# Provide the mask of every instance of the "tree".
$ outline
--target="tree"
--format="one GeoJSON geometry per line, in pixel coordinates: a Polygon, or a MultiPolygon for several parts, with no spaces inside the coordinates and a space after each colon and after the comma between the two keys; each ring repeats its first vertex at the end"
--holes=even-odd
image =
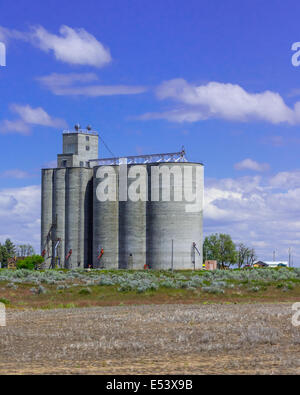
{"type": "Polygon", "coordinates": [[[7,260],[8,262],[9,255],[6,249],[5,245],[1,245],[1,242],[0,244],[0,262],[2,263],[2,267],[7,265],[7,260]]]}
{"type": "Polygon", "coordinates": [[[238,261],[237,259],[238,268],[240,268],[246,264],[248,255],[250,250],[248,249],[250,248],[246,247],[243,243],[240,243],[238,246],[238,255],[237,253],[238,261]]]}
{"type": "Polygon", "coordinates": [[[242,243],[241,242],[238,246],[238,252],[237,256],[238,258],[237,263],[239,268],[240,268],[246,265],[251,265],[251,267],[256,259],[256,255],[255,250],[247,247],[242,243]]]}
{"type": "Polygon", "coordinates": [[[17,261],[16,267],[17,265],[17,269],[24,269],[33,270],[37,268],[40,264],[44,262],[44,258],[42,256],[38,255],[33,255],[25,258],[25,259],[18,262],[17,261]]]}
{"type": "Polygon", "coordinates": [[[9,258],[13,258],[16,254],[16,248],[12,241],[10,239],[6,239],[5,243],[4,245],[9,256],[9,258]]]}
{"type": "Polygon", "coordinates": [[[227,265],[231,265],[236,263],[237,257],[236,246],[232,240],[230,235],[224,234],[214,234],[205,238],[204,245],[203,244],[204,255],[205,259],[213,260],[217,260],[223,269],[227,265]]]}
{"type": "Polygon", "coordinates": [[[256,253],[254,249],[250,249],[248,254],[247,257],[247,264],[252,266],[257,259],[257,257],[256,253]]]}

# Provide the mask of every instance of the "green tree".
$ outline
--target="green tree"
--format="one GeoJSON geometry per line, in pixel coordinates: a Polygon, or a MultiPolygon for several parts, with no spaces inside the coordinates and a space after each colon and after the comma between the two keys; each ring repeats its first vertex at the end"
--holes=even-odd
{"type": "Polygon", "coordinates": [[[9,258],[13,258],[16,254],[16,248],[12,241],[10,239],[6,239],[5,243],[4,245],[9,256],[9,258]]]}
{"type": "Polygon", "coordinates": [[[224,234],[213,234],[207,237],[206,237],[203,245],[204,257],[206,259],[213,260],[217,260],[220,265],[224,268],[226,264],[227,265],[231,265],[236,263],[237,259],[237,253],[235,244],[232,240],[230,235],[224,234]]]}
{"type": "Polygon", "coordinates": [[[9,257],[9,255],[6,249],[5,245],[1,245],[1,242],[0,245],[0,262],[2,263],[2,267],[3,267],[7,265],[7,261],[9,257]]]}
{"type": "Polygon", "coordinates": [[[30,256],[25,258],[25,259],[18,262],[17,263],[17,269],[24,269],[33,270],[37,268],[40,264],[44,262],[44,258],[42,256],[38,255],[34,255],[30,256]]]}

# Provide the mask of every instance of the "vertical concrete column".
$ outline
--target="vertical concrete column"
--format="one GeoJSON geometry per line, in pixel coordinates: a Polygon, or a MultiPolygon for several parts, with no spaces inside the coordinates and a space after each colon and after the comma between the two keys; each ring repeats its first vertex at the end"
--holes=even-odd
{"type": "Polygon", "coordinates": [[[92,222],[92,180],[93,170],[86,168],[68,168],[66,171],[66,224],[65,222],[66,228],[65,256],[67,256],[72,249],[72,253],[70,256],[65,262],[65,266],[68,268],[88,267],[91,262],[91,258],[92,222]]]}
{"type": "Polygon", "coordinates": [[[146,199],[148,196],[148,180],[147,165],[130,165],[127,170],[129,195],[127,197],[127,201],[119,202],[119,267],[137,270],[143,269],[146,262],[146,207],[147,203],[144,199],[144,195],[145,195],[141,189],[146,189],[146,199]]]}
{"type": "Polygon", "coordinates": [[[65,267],[70,269],[78,267],[78,236],[79,232],[78,228],[79,208],[79,173],[80,168],[67,168],[66,171],[66,229],[65,236],[66,234],[65,247],[65,256],[68,256],[70,249],[73,252],[65,262],[65,267]]]}
{"type": "Polygon", "coordinates": [[[93,170],[88,168],[81,168],[79,178],[80,176],[79,185],[80,183],[79,212],[79,241],[78,262],[80,262],[80,267],[84,267],[86,268],[92,265],[92,239],[93,217],[93,170]]]}
{"type": "Polygon", "coordinates": [[[41,252],[45,251],[45,263],[47,267],[50,267],[52,255],[52,236],[53,228],[52,230],[53,216],[53,169],[42,169],[42,178],[41,201],[41,252]]]}
{"type": "Polygon", "coordinates": [[[118,269],[119,265],[119,210],[118,187],[118,166],[100,166],[94,167],[93,188],[93,267],[97,268],[101,267],[107,269],[118,269]],[[109,193],[108,188],[114,188],[114,195],[112,200],[100,201],[99,196],[106,180],[108,183],[108,177],[110,177],[112,183],[115,183],[114,187],[111,185],[107,187],[107,192],[109,193]],[[101,250],[102,248],[104,252],[101,259],[98,258],[101,250]]]}
{"type": "Polygon", "coordinates": [[[201,268],[202,264],[202,247],[203,189],[203,166],[199,164],[187,163],[164,163],[160,165],[164,167],[166,177],[167,169],[172,170],[169,175],[169,180],[163,176],[159,176],[159,182],[153,177],[154,167],[159,165],[149,165],[149,171],[152,172],[151,182],[152,197],[158,197],[158,200],[153,199],[148,203],[147,210],[147,264],[153,269],[170,269],[173,261],[174,269],[188,269],[201,268]],[[194,206],[186,198],[190,193],[197,193],[201,198],[198,207],[194,206]],[[194,241],[200,251],[201,257],[197,254],[194,259],[193,248],[194,241]],[[192,182],[186,183],[186,177],[188,173],[190,169],[192,176],[192,182]],[[170,186],[170,201],[164,201],[163,196],[167,197],[167,190],[170,186]],[[182,191],[182,201],[176,201],[180,195],[180,191],[182,191]],[[196,169],[198,169],[198,183],[196,177],[196,169]],[[172,239],[173,241],[173,251],[172,248],[172,239]],[[182,177],[180,180],[180,173],[182,177]]]}
{"type": "Polygon", "coordinates": [[[54,200],[53,204],[54,208],[53,215],[55,223],[55,235],[53,253],[54,258],[56,253],[57,262],[54,264],[59,264],[60,268],[65,266],[65,210],[66,180],[66,168],[54,169],[54,200]],[[56,244],[57,248],[55,249],[56,244]]]}

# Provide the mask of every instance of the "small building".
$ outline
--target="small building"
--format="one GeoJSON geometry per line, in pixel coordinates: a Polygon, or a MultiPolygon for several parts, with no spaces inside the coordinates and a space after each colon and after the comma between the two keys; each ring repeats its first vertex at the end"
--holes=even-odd
{"type": "Polygon", "coordinates": [[[217,268],[217,261],[215,260],[206,260],[205,263],[205,270],[216,270],[217,268]]]}
{"type": "Polygon", "coordinates": [[[7,268],[10,269],[16,269],[16,259],[15,257],[13,258],[8,258],[7,264],[7,268]]]}

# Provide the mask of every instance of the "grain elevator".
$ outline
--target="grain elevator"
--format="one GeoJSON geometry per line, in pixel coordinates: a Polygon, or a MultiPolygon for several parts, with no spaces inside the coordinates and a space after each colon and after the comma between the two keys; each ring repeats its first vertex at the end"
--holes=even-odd
{"type": "Polygon", "coordinates": [[[42,207],[41,230],[41,250],[47,267],[77,268],[130,269],[136,270],[143,269],[202,269],[203,208],[204,164],[188,162],[184,150],[174,153],[131,156],[120,158],[98,158],[99,135],[89,127],[82,129],[76,124],[74,131],[63,131],[63,153],[58,155],[56,169],[42,169],[42,207]]]}

